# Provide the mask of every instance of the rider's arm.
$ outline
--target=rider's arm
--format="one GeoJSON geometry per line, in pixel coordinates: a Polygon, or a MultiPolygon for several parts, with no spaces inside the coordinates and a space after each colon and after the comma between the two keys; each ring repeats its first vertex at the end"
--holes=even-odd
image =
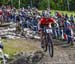
{"type": "Polygon", "coordinates": [[[39,20],[38,25],[38,30],[40,30],[40,26],[41,22],[39,20]]]}

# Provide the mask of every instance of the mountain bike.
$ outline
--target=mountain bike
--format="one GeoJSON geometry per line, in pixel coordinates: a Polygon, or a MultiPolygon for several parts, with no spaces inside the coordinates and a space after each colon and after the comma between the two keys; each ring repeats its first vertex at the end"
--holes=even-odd
{"type": "Polygon", "coordinates": [[[42,40],[41,43],[42,43],[41,46],[43,43],[43,47],[42,47],[45,52],[48,51],[50,56],[53,57],[54,53],[53,44],[51,33],[51,29],[48,27],[44,27],[43,32],[42,30],[43,34],[42,40]]]}

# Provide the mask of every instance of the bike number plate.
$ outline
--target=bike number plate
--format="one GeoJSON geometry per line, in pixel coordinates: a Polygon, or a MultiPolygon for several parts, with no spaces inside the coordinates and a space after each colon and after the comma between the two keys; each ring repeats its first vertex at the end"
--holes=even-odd
{"type": "Polygon", "coordinates": [[[47,34],[48,33],[52,33],[52,29],[46,29],[47,34]]]}

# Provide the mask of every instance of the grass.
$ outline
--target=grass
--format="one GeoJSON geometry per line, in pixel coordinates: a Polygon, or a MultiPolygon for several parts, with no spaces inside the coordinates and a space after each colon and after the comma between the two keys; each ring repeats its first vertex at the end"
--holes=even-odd
{"type": "Polygon", "coordinates": [[[33,41],[26,41],[23,39],[19,39],[11,40],[13,39],[9,40],[2,40],[2,41],[4,45],[4,51],[3,49],[4,53],[5,53],[9,55],[11,57],[15,54],[23,51],[25,52],[28,51],[26,52],[30,51],[34,51],[38,49],[39,48],[35,45],[36,44],[31,42],[33,41]]]}
{"type": "Polygon", "coordinates": [[[57,11],[59,11],[61,13],[68,14],[68,16],[72,16],[71,15],[75,16],[75,12],[73,11],[63,11],[55,10],[51,10],[52,14],[53,14],[57,11]]]}

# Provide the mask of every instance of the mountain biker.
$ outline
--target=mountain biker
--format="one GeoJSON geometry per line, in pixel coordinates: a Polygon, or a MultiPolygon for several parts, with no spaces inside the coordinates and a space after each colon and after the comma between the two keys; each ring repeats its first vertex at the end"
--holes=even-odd
{"type": "Polygon", "coordinates": [[[41,18],[38,23],[38,30],[40,31],[41,41],[41,47],[44,48],[44,45],[42,41],[43,38],[42,38],[44,34],[43,31],[45,26],[46,27],[51,27],[49,25],[53,23],[55,23],[55,19],[51,17],[47,16],[49,17],[46,16],[45,16],[41,17],[41,18]]]}

